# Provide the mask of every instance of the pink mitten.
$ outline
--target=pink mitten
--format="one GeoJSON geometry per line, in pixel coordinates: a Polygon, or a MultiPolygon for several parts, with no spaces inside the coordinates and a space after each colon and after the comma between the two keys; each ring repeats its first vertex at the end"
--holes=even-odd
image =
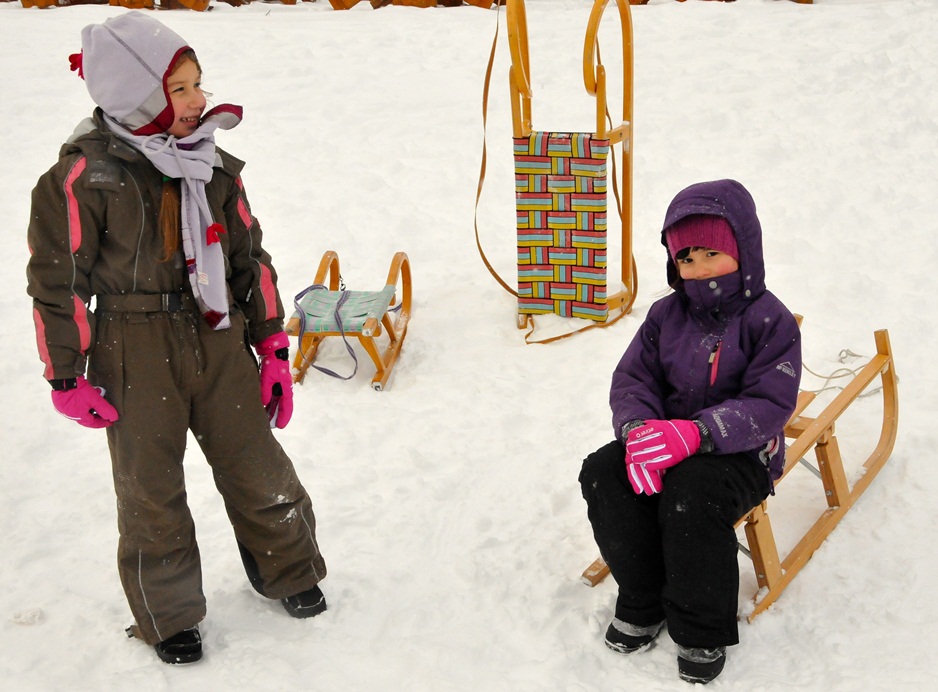
{"type": "MultiPolygon", "coordinates": [[[[77,422],[83,426],[91,428],[102,428],[107,427],[118,420],[119,416],[115,408],[103,398],[104,390],[91,386],[83,376],[75,378],[75,386],[71,388],[53,390],[51,394],[54,407],[61,415],[77,422]]],[[[60,382],[70,382],[70,380],[65,380],[60,382]]]]}
{"type": "Polygon", "coordinates": [[[289,362],[289,338],[285,332],[279,332],[268,337],[254,345],[257,354],[261,356],[260,373],[261,401],[267,411],[271,427],[284,428],[291,419],[293,410],[293,385],[289,362]]]}
{"type": "Polygon", "coordinates": [[[663,484],[662,478],[664,471],[696,453],[700,447],[700,432],[696,424],[691,421],[677,419],[675,420],[647,420],[644,425],[634,428],[628,433],[626,445],[626,461],[629,473],[629,479],[636,494],[643,493],[650,495],[661,491],[663,484]]]}

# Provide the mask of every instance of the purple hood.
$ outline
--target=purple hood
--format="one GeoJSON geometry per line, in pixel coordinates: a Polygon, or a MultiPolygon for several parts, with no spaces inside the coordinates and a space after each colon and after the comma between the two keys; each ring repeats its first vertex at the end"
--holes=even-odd
{"type": "MultiPolygon", "coordinates": [[[[698,183],[687,187],[675,196],[667,211],[661,235],[661,242],[666,248],[665,231],[685,217],[698,214],[709,214],[724,217],[733,229],[737,242],[744,299],[755,299],[765,291],[765,275],[761,225],[757,216],[755,203],[751,195],[738,181],[727,179],[698,183]]],[[[668,252],[667,267],[668,284],[679,290],[682,283],[676,268],[668,252]]]]}

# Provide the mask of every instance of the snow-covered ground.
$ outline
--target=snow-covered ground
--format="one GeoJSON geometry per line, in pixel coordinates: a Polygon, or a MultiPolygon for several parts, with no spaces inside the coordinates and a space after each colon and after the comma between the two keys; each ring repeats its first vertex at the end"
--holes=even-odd
{"type": "MultiPolygon", "coordinates": [[[[641,285],[634,313],[611,327],[545,346],[526,346],[515,324],[514,300],[487,274],[475,247],[471,220],[482,145],[481,90],[497,13],[473,7],[334,11],[321,1],[297,4],[216,5],[211,13],[161,12],[157,16],[195,45],[216,101],[244,104],[245,121],[218,141],[248,163],[243,175],[287,298],[308,285],[322,252],[337,249],[350,288],[377,288],[395,250],[410,254],[416,301],[405,349],[386,392],[370,390],[371,364],[361,350],[359,375],[346,383],[314,372],[298,390],[294,423],[278,434],[313,497],[330,576],[322,583],[331,608],[313,621],[297,621],[250,590],[210,473],[194,444],[188,464],[190,502],[198,525],[209,614],[203,625],[206,659],[185,669],[163,665],[147,647],[122,635],[131,620],[117,579],[115,510],[104,433],[80,428],[54,413],[37,355],[24,275],[30,190],[73,127],[93,105],[68,63],[83,26],[125,11],[105,5],[38,11],[0,2],[1,235],[0,305],[2,458],[0,496],[0,679],[8,690],[334,690],[506,691],[679,690],[674,645],[665,635],[651,650],[626,659],[601,644],[615,597],[611,579],[591,590],[578,577],[596,553],[576,479],[582,457],[611,438],[606,389],[612,369],[648,308],[666,289],[658,232],[668,200],[687,183],[733,176],[753,191],[764,226],[769,288],[804,316],[804,362],[819,374],[835,371],[842,348],[870,356],[873,329],[889,328],[901,382],[900,434],[889,464],[775,605],[742,630],[715,690],[916,690],[928,687],[938,635],[936,524],[936,331],[930,272],[937,267],[935,198],[938,163],[938,4],[931,0],[817,0],[813,6],[778,0],[739,0],[734,3],[658,0],[632,9],[635,40],[634,240],[641,285]]],[[[529,0],[528,9],[536,129],[592,130],[592,104],[582,87],[581,60],[589,0],[529,0]]],[[[490,101],[488,175],[479,214],[482,242],[497,270],[513,284],[514,232],[506,35],[503,24],[490,101]]],[[[788,477],[770,506],[783,553],[824,501],[807,472],[788,477]]],[[[852,479],[879,423],[881,407],[873,397],[858,402],[838,430],[852,479]]],[[[620,78],[614,1],[602,28],[603,52],[613,84],[620,78]]],[[[338,341],[325,346],[322,363],[339,370],[351,365],[338,341]]],[[[751,566],[741,555],[741,612],[756,588],[751,566]]],[[[542,319],[545,334],[568,325],[542,319]]]]}

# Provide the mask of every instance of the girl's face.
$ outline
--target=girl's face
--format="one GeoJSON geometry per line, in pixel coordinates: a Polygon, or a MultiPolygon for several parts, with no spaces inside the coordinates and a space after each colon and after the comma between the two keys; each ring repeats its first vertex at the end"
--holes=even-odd
{"type": "Polygon", "coordinates": [[[178,138],[182,138],[192,134],[198,126],[203,112],[206,106],[206,99],[201,87],[201,72],[196,62],[188,58],[183,58],[166,82],[174,112],[174,121],[167,133],[178,138]]]}
{"type": "Polygon", "coordinates": [[[682,280],[697,280],[715,278],[735,272],[739,269],[738,261],[729,255],[712,249],[695,247],[690,249],[686,257],[675,260],[682,280]]]}

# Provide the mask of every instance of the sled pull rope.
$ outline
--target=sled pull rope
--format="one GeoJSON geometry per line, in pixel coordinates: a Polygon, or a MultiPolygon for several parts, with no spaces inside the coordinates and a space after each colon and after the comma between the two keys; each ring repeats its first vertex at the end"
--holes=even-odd
{"type": "Polygon", "coordinates": [[[483,250],[479,236],[478,219],[478,210],[486,173],[487,161],[487,120],[488,100],[492,71],[496,52],[500,23],[500,13],[501,3],[497,3],[496,7],[495,20],[496,26],[484,79],[482,102],[483,141],[480,170],[474,209],[474,224],[476,245],[484,264],[490,273],[502,287],[516,298],[518,293],[510,287],[499,275],[489,262],[483,250]]]}
{"type": "MultiPolygon", "coordinates": [[[[319,366],[311,362],[303,355],[304,362],[323,373],[342,380],[350,380],[357,373],[358,361],[353,348],[348,341],[341,315],[341,308],[348,299],[349,294],[340,275],[339,279],[340,285],[340,296],[334,307],[334,318],[339,330],[346,349],[353,361],[354,365],[352,373],[347,376],[341,375],[330,369],[319,366]]],[[[298,343],[302,343],[302,338],[306,331],[306,312],[300,304],[301,299],[311,291],[320,290],[329,291],[328,286],[321,284],[313,284],[299,293],[294,300],[294,305],[300,320],[298,343]]]]}
{"type": "MultiPolygon", "coordinates": [[[[818,389],[808,389],[800,388],[799,391],[810,392],[808,393],[819,394],[826,391],[839,391],[844,389],[844,387],[831,384],[832,380],[849,377],[854,377],[865,367],[866,363],[851,369],[846,367],[837,369],[828,375],[824,375],[816,372],[806,365],[802,364],[803,369],[813,376],[823,380],[823,384],[818,389]]],[[[839,353],[838,360],[844,364],[847,358],[867,358],[867,364],[870,358],[854,352],[848,348],[844,348],[839,353]]],[[[857,395],[857,398],[865,398],[880,393],[882,389],[881,385],[857,395]]]]}

